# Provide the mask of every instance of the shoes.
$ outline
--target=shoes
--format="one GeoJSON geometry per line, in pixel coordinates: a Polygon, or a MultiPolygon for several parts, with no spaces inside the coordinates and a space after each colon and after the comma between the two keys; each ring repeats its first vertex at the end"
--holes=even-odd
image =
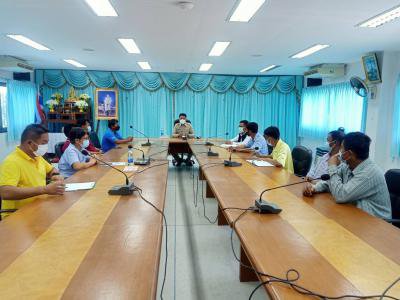
{"type": "Polygon", "coordinates": [[[191,160],[186,160],[184,161],[186,165],[191,167],[192,165],[193,167],[193,161],[191,160]]]}

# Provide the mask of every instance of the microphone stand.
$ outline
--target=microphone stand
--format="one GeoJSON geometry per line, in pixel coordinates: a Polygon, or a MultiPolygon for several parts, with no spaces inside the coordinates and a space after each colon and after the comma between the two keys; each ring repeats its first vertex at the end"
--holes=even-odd
{"type": "MultiPolygon", "coordinates": [[[[214,143],[208,141],[208,140],[210,137],[209,136],[206,140],[205,145],[208,146],[214,146],[214,143]]],[[[226,137],[230,134],[227,132],[224,134],[223,134],[212,137],[211,138],[215,138],[223,136],[227,136],[226,137]]]]}
{"type": "Polygon", "coordinates": [[[229,160],[224,160],[224,166],[229,167],[237,167],[242,166],[242,163],[238,162],[232,161],[231,156],[232,158],[232,152],[230,152],[229,160]]]}
{"type": "Polygon", "coordinates": [[[118,196],[125,195],[130,195],[134,192],[135,186],[133,182],[129,182],[129,178],[128,177],[124,172],[108,163],[96,157],[87,151],[88,150],[82,149],[81,153],[94,159],[121,173],[125,176],[125,185],[121,185],[113,186],[108,192],[109,195],[120,195],[118,196]]]}
{"type": "Polygon", "coordinates": [[[150,158],[147,158],[146,160],[145,156],[144,151],[138,148],[133,147],[132,145],[128,145],[129,150],[130,149],[134,149],[142,152],[142,159],[139,159],[134,161],[134,165],[149,165],[150,163],[150,158]]]}
{"type": "Polygon", "coordinates": [[[131,125],[130,128],[134,130],[136,132],[140,134],[146,138],[147,138],[147,142],[140,145],[145,147],[147,146],[151,146],[152,145],[149,140],[149,137],[142,132],[136,129],[131,125]]]}

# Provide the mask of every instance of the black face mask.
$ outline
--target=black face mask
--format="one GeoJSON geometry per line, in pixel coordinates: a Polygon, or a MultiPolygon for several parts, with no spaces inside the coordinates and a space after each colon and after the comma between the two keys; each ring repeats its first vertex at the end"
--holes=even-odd
{"type": "Polygon", "coordinates": [[[114,127],[114,131],[119,131],[120,130],[120,126],[118,125],[114,127]]]}

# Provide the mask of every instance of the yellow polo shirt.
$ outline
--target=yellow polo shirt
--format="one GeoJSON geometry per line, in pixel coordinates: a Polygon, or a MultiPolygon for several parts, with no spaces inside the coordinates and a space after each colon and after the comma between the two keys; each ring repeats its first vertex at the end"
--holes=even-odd
{"type": "Polygon", "coordinates": [[[294,173],[292,156],[290,148],[287,144],[280,139],[274,148],[272,152],[272,158],[280,163],[283,167],[285,169],[292,173],[294,173]]]}
{"type": "MultiPolygon", "coordinates": [[[[53,167],[41,156],[33,159],[24,152],[17,146],[15,150],[7,156],[1,165],[0,170],[0,186],[32,187],[46,186],[46,175],[52,171],[53,167]]],[[[17,209],[28,203],[33,201],[36,197],[32,197],[22,200],[2,200],[2,209],[17,209]]],[[[7,214],[3,214],[5,217],[7,214]]]]}

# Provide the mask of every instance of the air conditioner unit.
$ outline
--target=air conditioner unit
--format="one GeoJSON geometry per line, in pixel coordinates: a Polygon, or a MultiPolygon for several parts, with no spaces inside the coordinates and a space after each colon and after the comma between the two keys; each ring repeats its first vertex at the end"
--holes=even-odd
{"type": "Polygon", "coordinates": [[[0,70],[3,70],[13,72],[33,72],[34,68],[25,61],[21,59],[12,56],[4,55],[0,55],[0,70]]]}
{"type": "Polygon", "coordinates": [[[314,78],[336,77],[341,77],[345,75],[345,64],[321,64],[319,65],[313,66],[307,71],[304,74],[305,77],[314,78]]]}

